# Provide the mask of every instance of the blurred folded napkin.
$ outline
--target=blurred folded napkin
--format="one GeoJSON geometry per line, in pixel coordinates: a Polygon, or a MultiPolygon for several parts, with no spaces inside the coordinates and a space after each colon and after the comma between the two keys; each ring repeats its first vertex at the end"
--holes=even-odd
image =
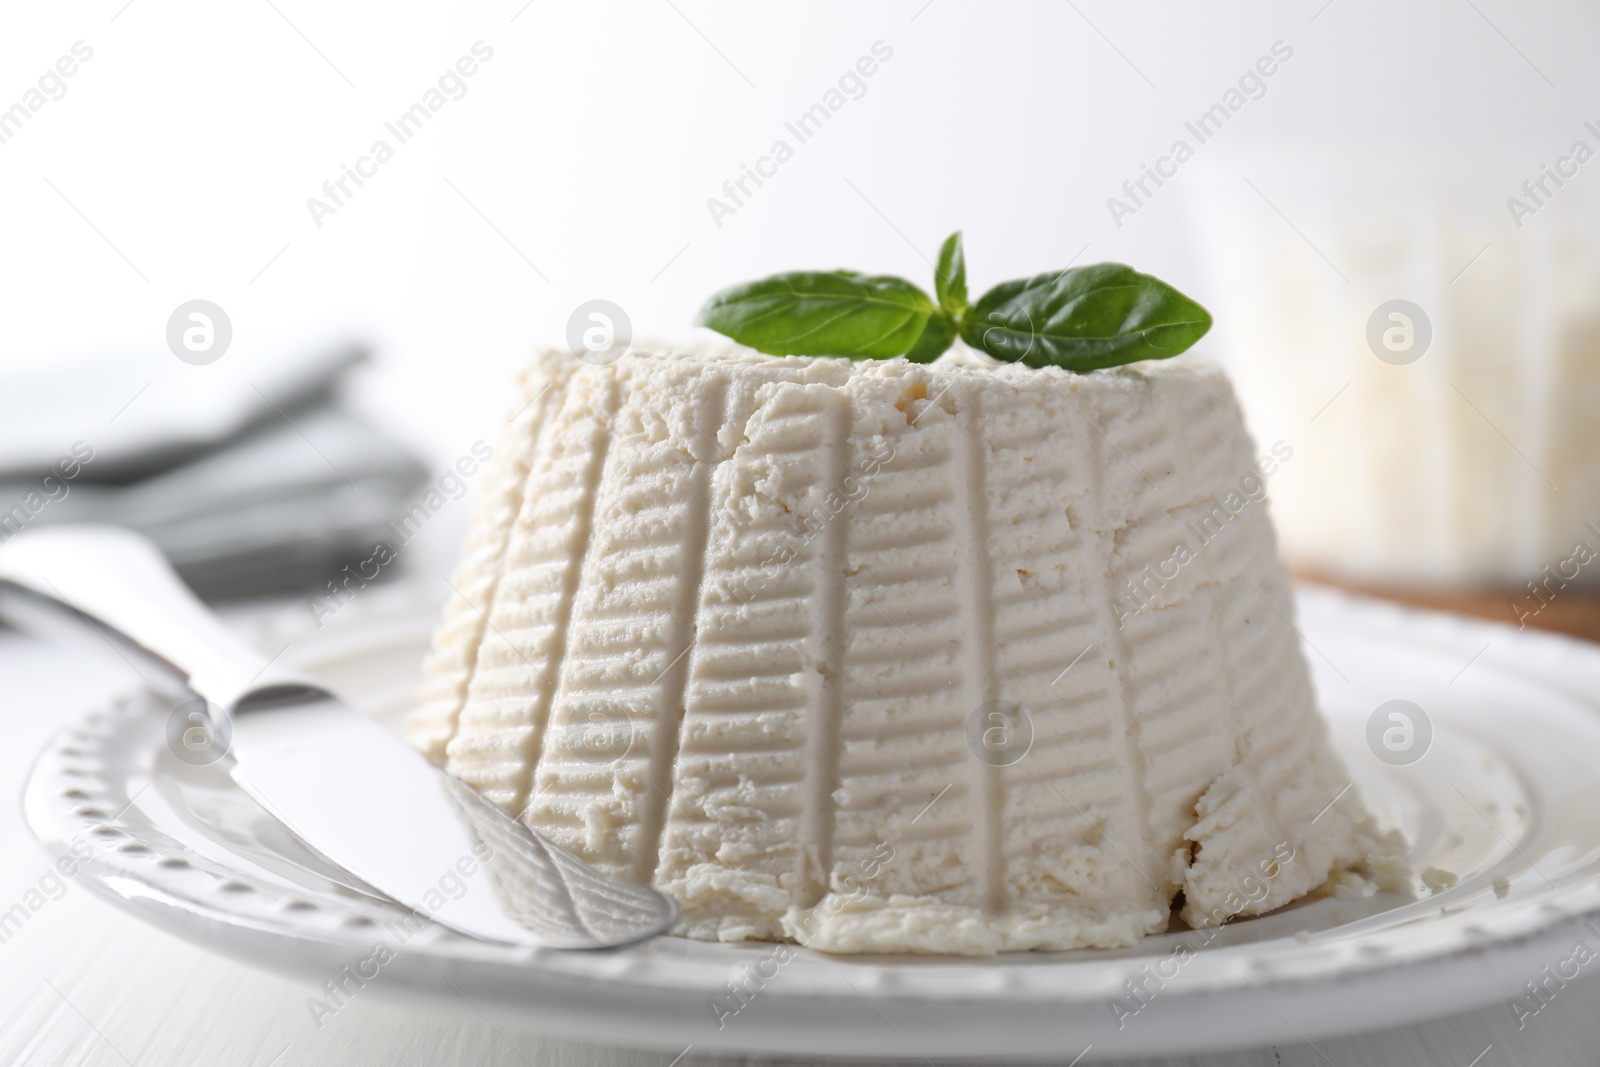
{"type": "Polygon", "coordinates": [[[366,358],[358,345],[295,349],[230,373],[221,366],[181,369],[205,373],[168,375],[152,385],[140,360],[84,361],[0,377],[0,542],[37,523],[100,522],[129,526],[151,536],[195,590],[212,599],[296,592],[321,584],[346,562],[369,556],[376,543],[391,540],[387,525],[428,477],[426,470],[410,451],[380,430],[338,406],[338,385],[347,372],[366,358]]]}

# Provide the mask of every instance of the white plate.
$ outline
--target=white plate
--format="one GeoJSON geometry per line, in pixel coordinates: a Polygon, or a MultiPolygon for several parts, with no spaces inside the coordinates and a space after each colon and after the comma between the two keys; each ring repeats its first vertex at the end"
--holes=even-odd
{"type": "MultiPolygon", "coordinates": [[[[165,739],[174,697],[138,692],[66,729],[40,757],[25,792],[29,824],[54,854],[92,847],[78,878],[133,914],[210,948],[342,992],[318,998],[331,1011],[345,995],[403,995],[559,1036],[637,1046],[820,1055],[905,1056],[1111,1057],[1247,1046],[1387,1027],[1521,997],[1524,983],[1572,973],[1571,949],[1586,921],[1600,922],[1600,648],[1576,641],[1302,589],[1300,624],[1336,741],[1367,803],[1411,840],[1413,865],[1454,871],[1460,882],[1444,891],[1309,902],[1228,926],[1195,953],[1174,955],[1179,943],[1199,944],[1192,930],[1152,937],[1130,950],[1016,954],[992,958],[833,957],[761,944],[717,945],[670,938],[599,954],[514,950],[473,942],[429,925],[407,932],[400,909],[364,895],[279,828],[216,767],[189,767],[172,756],[165,739]],[[1435,734],[1425,756],[1410,766],[1385,765],[1366,746],[1367,723],[1377,705],[1401,697],[1425,708],[1435,734]],[[745,1006],[718,1021],[712,1001],[735,1007],[727,982],[743,985],[745,1006]],[[372,954],[379,940],[394,954],[385,962],[372,954]]],[[[403,712],[432,623],[429,613],[351,611],[287,656],[386,720],[403,712]]]]}

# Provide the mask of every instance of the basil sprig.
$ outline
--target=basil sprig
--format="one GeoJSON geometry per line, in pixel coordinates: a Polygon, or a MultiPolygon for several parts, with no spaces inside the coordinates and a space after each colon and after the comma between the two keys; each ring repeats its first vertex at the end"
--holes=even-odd
{"type": "Polygon", "coordinates": [[[932,362],[957,338],[1001,361],[1085,371],[1144,360],[1170,358],[1188,349],[1210,329],[1213,319],[1201,305],[1160,280],[1115,262],[1079,267],[1002,283],[969,303],[963,245],[959,230],[942,244],[935,273],[935,298],[897,276],[864,276],[853,271],[789,272],[727,288],[709,298],[695,321],[767,354],[883,359],[904,356],[914,362],[932,362]]]}
{"type": "Polygon", "coordinates": [[[940,306],[955,322],[960,322],[967,313],[969,306],[967,290],[964,251],[961,233],[957,231],[948,237],[941,247],[935,277],[935,293],[940,306]]]}

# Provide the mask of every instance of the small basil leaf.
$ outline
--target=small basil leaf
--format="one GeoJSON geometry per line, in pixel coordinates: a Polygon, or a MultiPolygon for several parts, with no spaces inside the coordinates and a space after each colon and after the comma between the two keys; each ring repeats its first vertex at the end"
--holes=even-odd
{"type": "Polygon", "coordinates": [[[924,331],[905,355],[908,360],[914,363],[930,363],[948,349],[954,341],[957,333],[955,324],[945,312],[936,310],[929,318],[924,331]]]}
{"type": "Polygon", "coordinates": [[[957,231],[948,237],[940,249],[935,275],[935,293],[940,306],[953,321],[960,322],[967,311],[969,306],[963,243],[961,232],[957,231]]]}
{"type": "Polygon", "coordinates": [[[937,308],[929,296],[911,283],[893,276],[870,276],[841,271],[825,272],[789,272],[729,287],[713,295],[702,307],[695,322],[767,354],[890,359],[908,352],[924,333],[937,308]]]}
{"type": "Polygon", "coordinates": [[[1185,351],[1208,331],[1213,321],[1206,309],[1162,281],[1120,264],[1106,263],[1002,283],[983,295],[963,322],[961,334],[967,343],[1003,361],[1085,371],[1143,360],[1169,358],[1185,351]]]}

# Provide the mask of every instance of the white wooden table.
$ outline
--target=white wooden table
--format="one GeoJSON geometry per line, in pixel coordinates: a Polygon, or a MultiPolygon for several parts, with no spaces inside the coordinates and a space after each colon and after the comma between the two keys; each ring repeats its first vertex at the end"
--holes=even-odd
{"type": "MultiPolygon", "coordinates": [[[[306,1006],[314,988],[228,959],[144,925],[68,882],[56,899],[27,896],[50,867],[25,828],[15,799],[35,751],[68,717],[128,682],[127,669],[44,646],[0,630],[0,786],[10,797],[0,805],[0,914],[28,900],[42,903],[0,946],[0,1067],[77,1064],[148,1067],[265,1067],[273,1065],[546,1065],[688,1065],[709,1060],[693,1048],[638,1051],[552,1040],[492,1025],[464,1006],[454,1014],[386,1000],[380,989],[352,1002],[318,1028],[306,1006]]],[[[1502,1004],[1398,1031],[1245,1052],[1147,1061],[1177,1065],[1428,1065],[1474,1067],[1600,1063],[1600,981],[1590,977],[1571,983],[1520,1032],[1510,1007],[1502,1004]]],[[[1062,1065],[1079,1052],[1065,1049],[1062,1065]]]]}

